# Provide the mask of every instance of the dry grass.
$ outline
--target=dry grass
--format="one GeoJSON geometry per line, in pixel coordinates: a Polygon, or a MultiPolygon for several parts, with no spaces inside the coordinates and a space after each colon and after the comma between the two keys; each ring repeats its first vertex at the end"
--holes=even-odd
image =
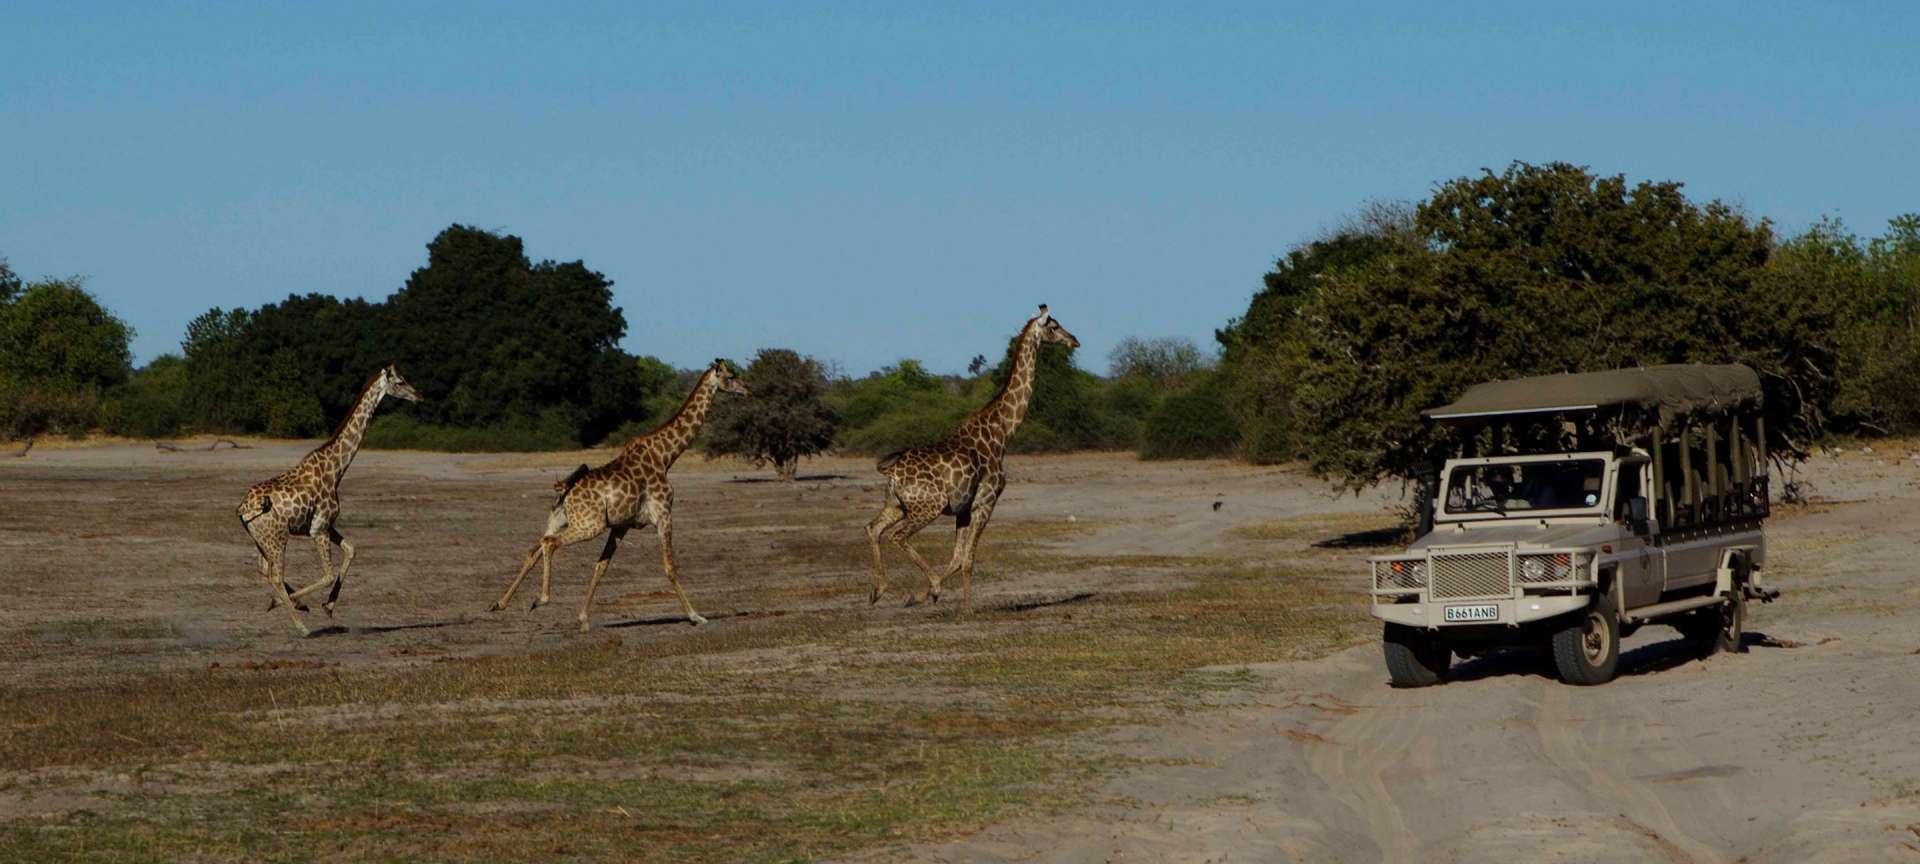
{"type": "MultiPolygon", "coordinates": [[[[169,674],[132,684],[0,692],[0,796],[90,797],[89,805],[0,824],[0,860],[520,860],[543,857],[663,861],[808,859],[961,833],[1008,814],[1043,812],[1074,803],[1087,781],[1106,767],[1069,737],[1205,704],[1210,694],[1245,683],[1233,665],[1321,655],[1358,639],[1357,601],[1335,573],[1331,581],[1297,565],[1237,566],[1194,559],[1070,558],[1053,550],[1084,523],[1010,524],[996,532],[993,565],[1065,572],[1091,567],[1180,569],[1178,588],[1062,595],[955,614],[948,604],[908,620],[840,611],[785,614],[745,626],[714,626],[670,640],[601,635],[534,655],[450,659],[404,670],[360,670],[294,662],[169,674]]],[[[864,548],[797,531],[771,536],[808,569],[864,572],[864,548]]],[[[57,623],[31,638],[142,637],[114,622],[57,623]]],[[[946,544],[926,544],[935,561],[946,544]]]]}

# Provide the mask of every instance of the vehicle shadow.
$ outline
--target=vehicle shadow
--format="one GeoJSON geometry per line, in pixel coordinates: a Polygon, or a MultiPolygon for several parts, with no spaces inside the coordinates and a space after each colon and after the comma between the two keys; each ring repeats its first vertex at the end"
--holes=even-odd
{"type": "Polygon", "coordinates": [[[1407,535],[1406,530],[1398,525],[1381,528],[1358,531],[1338,535],[1310,543],[1313,548],[1342,550],[1353,549],[1367,549],[1400,546],[1407,535]]]}
{"type": "MultiPolygon", "coordinates": [[[[1490,678],[1516,675],[1558,678],[1550,651],[1536,647],[1518,646],[1499,650],[1481,657],[1457,663],[1448,674],[1449,682],[1468,682],[1490,678]]],[[[1634,677],[1660,673],[1702,659],[1699,648],[1684,638],[1677,637],[1640,646],[1622,652],[1617,677],[1634,677]]],[[[1779,640],[1765,634],[1749,631],[1742,635],[1742,648],[1795,648],[1799,643],[1779,640]]]]}

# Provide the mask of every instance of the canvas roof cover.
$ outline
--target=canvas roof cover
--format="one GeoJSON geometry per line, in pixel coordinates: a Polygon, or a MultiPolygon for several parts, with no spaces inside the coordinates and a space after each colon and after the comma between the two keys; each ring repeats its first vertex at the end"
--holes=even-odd
{"type": "Polygon", "coordinates": [[[1637,410],[1646,419],[1665,427],[1684,417],[1759,408],[1762,398],[1759,376],[1746,365],[1677,364],[1629,369],[1548,375],[1488,382],[1471,386],[1453,403],[1422,412],[1428,419],[1453,422],[1503,415],[1613,409],[1637,410]]]}

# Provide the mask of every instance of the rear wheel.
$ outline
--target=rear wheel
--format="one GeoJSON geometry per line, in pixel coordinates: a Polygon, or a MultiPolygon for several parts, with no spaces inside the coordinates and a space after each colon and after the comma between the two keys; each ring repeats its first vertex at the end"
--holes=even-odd
{"type": "Polygon", "coordinates": [[[1619,659],[1619,629],[1616,612],[1606,596],[1595,598],[1593,606],[1554,633],[1551,642],[1556,668],[1562,680],[1573,685],[1598,685],[1612,680],[1616,673],[1619,659]]]}
{"type": "Polygon", "coordinates": [[[1452,650],[1438,639],[1411,627],[1389,623],[1385,627],[1383,638],[1384,654],[1392,685],[1398,687],[1421,687],[1434,685],[1442,681],[1451,664],[1452,650]]]}
{"type": "Polygon", "coordinates": [[[1744,651],[1743,639],[1746,610],[1746,585],[1750,578],[1750,564],[1742,557],[1733,561],[1734,575],[1732,589],[1724,604],[1692,612],[1677,627],[1683,635],[1696,645],[1704,657],[1718,652],[1739,653],[1744,651]]]}

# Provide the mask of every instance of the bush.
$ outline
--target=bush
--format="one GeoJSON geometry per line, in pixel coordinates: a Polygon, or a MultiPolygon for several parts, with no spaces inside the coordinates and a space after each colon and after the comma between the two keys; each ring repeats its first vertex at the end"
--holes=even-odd
{"type": "Polygon", "coordinates": [[[134,437],[165,437],[179,434],[186,425],[188,384],[184,360],[175,355],[163,355],[135,374],[128,384],[114,392],[101,408],[101,427],[111,434],[134,437]]]}
{"type": "Polygon", "coordinates": [[[1151,459],[1200,458],[1227,455],[1233,452],[1240,439],[1238,425],[1228,406],[1224,381],[1219,374],[1201,373],[1190,386],[1168,396],[1146,421],[1140,456],[1151,459]]]}
{"type": "Polygon", "coordinates": [[[90,388],[66,390],[40,384],[25,384],[0,379],[0,437],[25,438],[51,434],[63,434],[78,438],[97,425],[100,410],[100,400],[96,391],[90,388]]]}

